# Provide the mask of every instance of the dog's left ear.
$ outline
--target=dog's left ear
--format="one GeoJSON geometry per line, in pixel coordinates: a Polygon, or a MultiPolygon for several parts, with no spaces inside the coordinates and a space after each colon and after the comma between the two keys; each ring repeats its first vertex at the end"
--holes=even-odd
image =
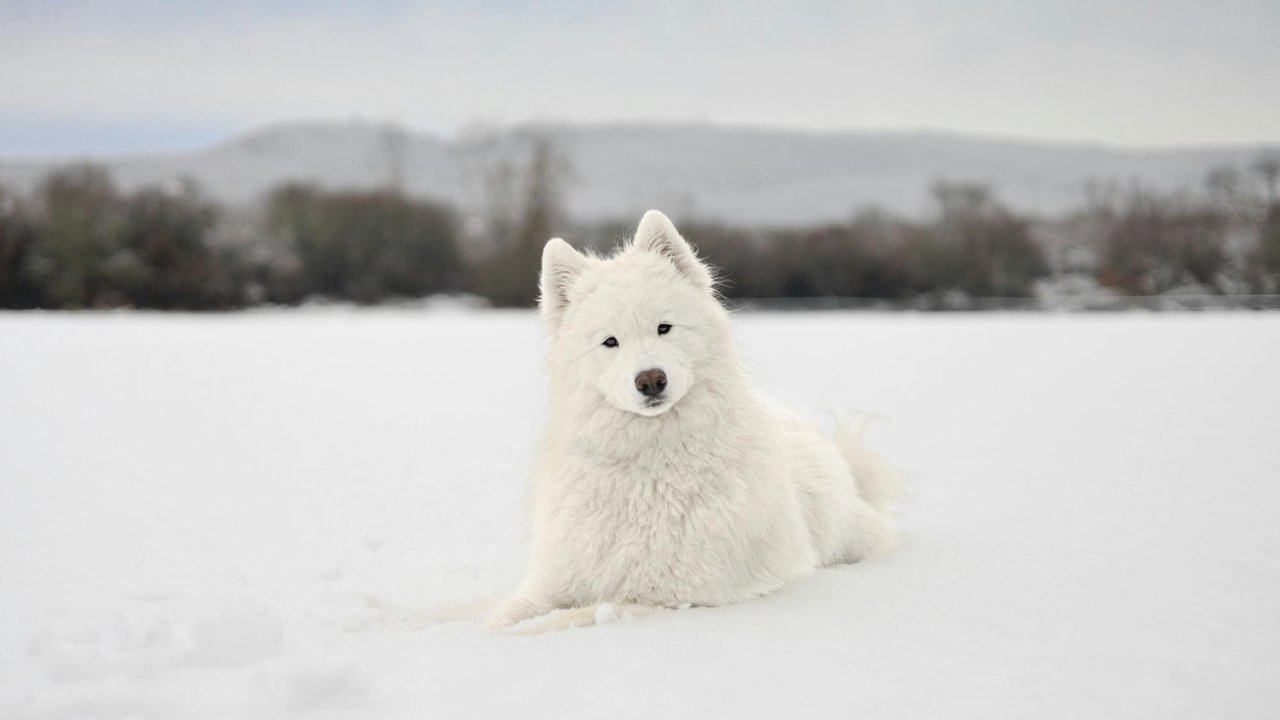
{"type": "Polygon", "coordinates": [[[638,249],[658,254],[668,259],[689,279],[698,287],[709,290],[715,284],[710,272],[678,232],[670,220],[661,211],[649,210],[642,218],[635,234],[633,246],[638,249]]]}

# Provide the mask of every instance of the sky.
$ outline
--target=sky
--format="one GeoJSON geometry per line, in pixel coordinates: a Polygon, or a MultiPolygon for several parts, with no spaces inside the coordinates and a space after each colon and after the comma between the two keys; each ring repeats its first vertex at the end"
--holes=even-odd
{"type": "Polygon", "coordinates": [[[1121,0],[955,2],[944,0],[849,2],[585,2],[578,0],[416,3],[385,0],[361,3],[222,0],[218,2],[123,0],[112,2],[0,1],[0,154],[67,154],[170,150],[204,146],[269,122],[302,119],[374,119],[447,135],[474,123],[672,121],[832,130],[941,130],[984,135],[1144,146],[1276,143],[1280,134],[1280,1],[1252,0],[1136,2],[1121,0]]]}

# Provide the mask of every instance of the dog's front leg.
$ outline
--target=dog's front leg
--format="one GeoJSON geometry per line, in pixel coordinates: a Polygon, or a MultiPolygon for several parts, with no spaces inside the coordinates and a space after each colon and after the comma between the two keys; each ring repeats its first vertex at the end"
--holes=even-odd
{"type": "Polygon", "coordinates": [[[567,591],[562,589],[567,587],[558,573],[549,571],[546,564],[539,562],[535,559],[513,597],[498,608],[489,621],[488,626],[493,629],[506,628],[526,620],[548,614],[554,610],[567,607],[573,604],[567,591]]]}

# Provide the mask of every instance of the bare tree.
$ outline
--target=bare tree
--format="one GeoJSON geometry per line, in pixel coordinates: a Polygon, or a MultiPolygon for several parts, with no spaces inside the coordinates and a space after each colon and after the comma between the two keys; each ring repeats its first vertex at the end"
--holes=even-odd
{"type": "Polygon", "coordinates": [[[994,200],[990,187],[979,183],[938,181],[933,185],[932,192],[941,209],[941,227],[944,233],[948,233],[991,212],[994,208],[994,200]]]}
{"type": "Polygon", "coordinates": [[[1268,205],[1275,205],[1280,198],[1277,193],[1277,188],[1280,183],[1280,154],[1267,154],[1257,159],[1251,167],[1262,179],[1266,188],[1268,205]]]}
{"type": "Polygon", "coordinates": [[[537,133],[508,133],[482,130],[474,133],[466,145],[463,165],[477,197],[474,203],[480,209],[483,228],[478,239],[484,243],[484,249],[474,254],[480,258],[475,265],[474,288],[496,304],[508,306],[529,305],[536,299],[536,277],[543,243],[561,231],[565,223],[561,190],[570,172],[569,164],[550,137],[537,133]]]}
{"type": "Polygon", "coordinates": [[[388,171],[388,191],[397,195],[403,195],[405,188],[405,159],[407,148],[407,135],[403,127],[394,123],[386,125],[383,130],[381,140],[388,171]]]}

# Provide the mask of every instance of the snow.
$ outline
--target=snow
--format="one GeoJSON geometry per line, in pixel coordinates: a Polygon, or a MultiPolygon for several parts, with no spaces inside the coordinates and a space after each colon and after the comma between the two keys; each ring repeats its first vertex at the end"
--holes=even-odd
{"type": "Polygon", "coordinates": [[[871,408],[889,417],[871,438],[911,473],[901,549],[882,560],[821,571],[777,595],[737,606],[668,611],[637,618],[602,608],[605,625],[528,637],[495,636],[474,624],[517,581],[522,562],[521,489],[545,403],[539,330],[530,313],[430,309],[366,311],[328,308],[209,316],[142,314],[0,314],[0,718],[562,717],[1276,717],[1280,703],[1280,459],[1275,436],[1280,393],[1280,314],[971,315],[740,313],[736,320],[743,349],[763,390],[805,409],[871,408]]]}

